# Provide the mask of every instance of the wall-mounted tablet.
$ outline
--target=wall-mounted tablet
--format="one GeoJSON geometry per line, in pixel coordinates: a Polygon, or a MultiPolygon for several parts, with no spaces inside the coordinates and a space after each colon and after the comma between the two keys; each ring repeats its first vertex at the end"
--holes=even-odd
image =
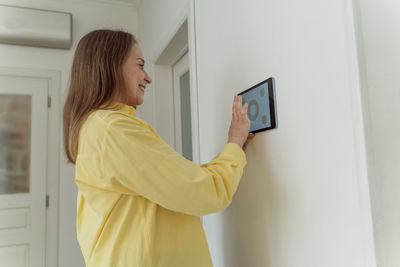
{"type": "Polygon", "coordinates": [[[247,114],[250,121],[250,128],[249,132],[254,133],[271,129],[277,128],[277,114],[276,107],[275,84],[275,80],[271,77],[266,80],[261,82],[242,92],[237,95],[242,95],[242,104],[248,103],[248,107],[247,114]]]}

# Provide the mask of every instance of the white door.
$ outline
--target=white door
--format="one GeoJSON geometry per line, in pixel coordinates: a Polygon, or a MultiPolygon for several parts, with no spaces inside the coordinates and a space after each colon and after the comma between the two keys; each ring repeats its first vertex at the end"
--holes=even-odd
{"type": "Polygon", "coordinates": [[[176,151],[182,154],[186,158],[193,161],[192,138],[192,124],[191,122],[192,112],[191,110],[190,79],[188,52],[173,66],[173,74],[174,101],[175,137],[176,151]]]}
{"type": "Polygon", "coordinates": [[[47,145],[47,80],[28,77],[0,75],[0,263],[0,267],[20,267],[24,266],[37,267],[45,266],[46,179],[47,145]]]}

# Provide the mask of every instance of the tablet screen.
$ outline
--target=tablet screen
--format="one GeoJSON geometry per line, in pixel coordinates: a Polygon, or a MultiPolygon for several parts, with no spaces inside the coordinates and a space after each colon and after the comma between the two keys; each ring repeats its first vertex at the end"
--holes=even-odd
{"type": "Polygon", "coordinates": [[[253,133],[265,130],[276,128],[277,124],[276,112],[275,97],[275,92],[274,79],[270,78],[242,92],[238,94],[242,96],[242,104],[248,103],[248,107],[247,114],[250,121],[250,128],[249,132],[253,133]]]}

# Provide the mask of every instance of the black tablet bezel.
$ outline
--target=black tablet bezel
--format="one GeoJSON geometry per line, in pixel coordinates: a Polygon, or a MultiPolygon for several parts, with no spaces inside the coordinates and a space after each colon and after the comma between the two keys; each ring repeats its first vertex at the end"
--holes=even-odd
{"type": "Polygon", "coordinates": [[[270,106],[271,124],[271,126],[248,132],[251,133],[256,133],[258,132],[276,128],[277,124],[276,109],[275,110],[276,105],[275,100],[275,82],[273,77],[271,77],[249,88],[244,91],[239,93],[238,95],[241,95],[253,89],[258,87],[263,84],[268,83],[268,89],[270,106]]]}

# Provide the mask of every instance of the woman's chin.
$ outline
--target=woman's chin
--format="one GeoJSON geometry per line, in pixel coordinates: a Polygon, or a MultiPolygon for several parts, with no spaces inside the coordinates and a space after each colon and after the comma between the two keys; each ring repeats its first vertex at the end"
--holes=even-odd
{"type": "Polygon", "coordinates": [[[136,102],[136,106],[142,105],[144,102],[144,100],[142,99],[138,99],[137,104],[136,102]]]}

